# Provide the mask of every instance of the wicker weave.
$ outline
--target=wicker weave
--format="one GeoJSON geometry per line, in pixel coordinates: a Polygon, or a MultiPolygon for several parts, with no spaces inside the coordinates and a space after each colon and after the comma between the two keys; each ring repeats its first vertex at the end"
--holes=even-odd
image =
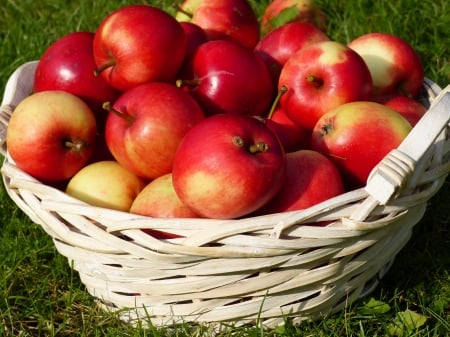
{"type": "Polygon", "coordinates": [[[423,90],[423,101],[431,107],[400,147],[386,157],[370,177],[366,187],[343,194],[305,210],[236,220],[190,219],[164,219],[152,218],[90,206],[36,180],[17,168],[9,156],[4,142],[8,121],[13,109],[30,91],[36,62],[30,62],[17,69],[7,84],[0,114],[0,139],[5,157],[2,173],[6,190],[17,206],[52,237],[59,253],[65,256],[78,272],[87,289],[105,309],[119,311],[123,320],[165,326],[180,322],[233,322],[238,325],[257,321],[268,327],[277,326],[290,316],[294,323],[307,319],[315,319],[342,309],[349,303],[373,290],[396,256],[411,236],[413,226],[422,218],[429,200],[443,184],[450,169],[450,143],[449,139],[450,101],[449,87],[443,90],[426,78],[423,90]],[[170,232],[185,238],[159,240],[143,232],[143,228],[170,232]],[[328,227],[313,224],[320,221],[332,222],[328,227]]]}

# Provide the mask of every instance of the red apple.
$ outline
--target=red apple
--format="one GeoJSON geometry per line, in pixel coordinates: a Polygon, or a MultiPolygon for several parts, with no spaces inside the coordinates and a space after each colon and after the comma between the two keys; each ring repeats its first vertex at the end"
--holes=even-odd
{"type": "Polygon", "coordinates": [[[93,51],[97,67],[96,73],[104,77],[108,83],[119,90],[124,91],[140,84],[151,81],[173,81],[183,62],[186,54],[187,42],[186,34],[180,24],[168,13],[158,8],[146,5],[129,5],[114,11],[104,18],[96,30],[93,45],[93,51]]]}
{"type": "Polygon", "coordinates": [[[95,117],[92,111],[85,102],[76,96],[64,91],[43,91],[28,96],[17,105],[10,119],[7,130],[7,140],[9,154],[19,168],[33,176],[46,182],[54,182],[63,181],[71,177],[86,164],[94,151],[96,134],[97,130],[95,117]]]}
{"type": "Polygon", "coordinates": [[[279,139],[284,148],[285,152],[293,152],[298,150],[303,149],[309,148],[310,144],[310,137],[311,132],[301,127],[296,124],[290,119],[282,108],[278,106],[274,111],[270,118],[266,119],[266,124],[274,133],[279,139]]]}
{"type": "Polygon", "coordinates": [[[291,56],[297,51],[316,42],[327,41],[330,39],[326,34],[311,23],[307,22],[300,22],[296,21],[291,23],[285,24],[273,30],[263,37],[258,43],[255,48],[256,54],[263,59],[271,72],[275,85],[277,85],[280,73],[283,66],[289,58],[291,56]]]}
{"type": "Polygon", "coordinates": [[[138,176],[150,179],[154,179],[171,171],[174,156],[180,142],[186,133],[197,123],[204,118],[203,111],[197,103],[189,94],[172,84],[160,82],[150,82],[135,87],[124,92],[113,104],[106,123],[105,132],[106,142],[114,158],[123,166],[138,176]]]}
{"type": "Polygon", "coordinates": [[[260,37],[260,29],[258,19],[253,9],[247,0],[186,0],[182,2],[176,15],[177,20],[182,21],[191,21],[204,29],[209,40],[225,39],[234,41],[249,49],[253,49],[260,37]]]}
{"type": "Polygon", "coordinates": [[[138,177],[134,174],[123,167],[115,161],[100,161],[88,165],[84,167],[71,178],[66,188],[66,193],[73,197],[85,202],[91,205],[101,207],[128,212],[134,200],[146,184],[146,181],[138,177]]]}
{"type": "Polygon", "coordinates": [[[108,84],[103,77],[94,76],[94,71],[96,66],[93,54],[93,45],[94,33],[90,32],[74,32],[66,35],[56,41],[49,46],[42,55],[36,68],[34,79],[33,92],[37,92],[49,90],[61,90],[66,91],[79,97],[87,103],[96,116],[98,129],[103,130],[106,114],[102,107],[103,102],[114,100],[120,93],[108,84]]]}
{"type": "Polygon", "coordinates": [[[261,28],[264,35],[276,28],[284,24],[297,21],[302,22],[311,22],[321,30],[326,32],[327,22],[325,14],[313,0],[274,0],[267,5],[263,13],[261,20],[261,28]]]}
{"type": "Polygon", "coordinates": [[[409,97],[401,95],[397,95],[382,103],[403,115],[410,123],[413,126],[415,126],[425,113],[427,109],[423,104],[416,99],[409,97]]]}
{"type": "Polygon", "coordinates": [[[208,38],[205,31],[199,26],[191,22],[185,21],[179,23],[185,32],[187,39],[186,59],[190,57],[200,45],[208,41],[208,38]]]}
{"type": "Polygon", "coordinates": [[[286,154],[286,176],[282,187],[275,197],[268,202],[259,212],[265,214],[305,209],[342,193],[345,191],[343,182],[339,171],[332,161],[324,155],[318,152],[310,150],[300,150],[286,154]]]}
{"type": "Polygon", "coordinates": [[[328,111],[342,104],[353,101],[368,100],[372,93],[372,83],[369,70],[361,56],[351,49],[341,43],[333,41],[318,42],[298,51],[288,59],[281,71],[279,82],[279,88],[283,86],[287,87],[287,92],[281,97],[280,104],[290,118],[299,125],[307,129],[311,130],[322,115],[328,111]]]}
{"type": "Polygon", "coordinates": [[[197,49],[190,61],[184,68],[179,81],[181,87],[190,92],[203,108],[206,115],[211,115],[222,113],[261,115],[268,112],[274,95],[274,88],[269,71],[264,63],[254,52],[231,41],[223,40],[216,40],[204,43],[197,49]]]}
{"type": "Polygon", "coordinates": [[[273,197],[281,187],[285,174],[285,155],[282,147],[275,135],[259,120],[248,115],[220,114],[205,119],[190,130],[181,143],[175,156],[172,174],[175,191],[184,204],[201,216],[209,218],[220,218],[224,219],[242,217],[261,207],[273,197]]]}
{"type": "Polygon", "coordinates": [[[184,204],[181,201],[175,191],[172,180],[172,173],[168,173],[157,178],[149,182],[136,197],[131,205],[130,212],[133,213],[147,216],[163,218],[195,218],[199,216],[184,204]]]}
{"type": "Polygon", "coordinates": [[[374,97],[401,93],[402,95],[413,97],[417,95],[423,83],[424,77],[424,69],[420,57],[410,44],[400,37],[391,34],[378,32],[375,32],[362,35],[349,42],[348,46],[357,52],[365,61],[369,68],[373,81],[374,89],[374,97]]]}
{"type": "Polygon", "coordinates": [[[369,174],[375,165],[402,142],[411,129],[410,123],[401,115],[394,110],[378,103],[363,101],[346,103],[330,111],[321,117],[313,130],[311,144],[312,149],[329,156],[341,172],[347,188],[351,189],[364,186],[369,174]]]}

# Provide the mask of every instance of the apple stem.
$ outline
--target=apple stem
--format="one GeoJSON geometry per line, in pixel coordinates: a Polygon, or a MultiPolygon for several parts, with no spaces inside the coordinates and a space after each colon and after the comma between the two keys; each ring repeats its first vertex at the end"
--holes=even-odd
{"type": "Polygon", "coordinates": [[[85,147],[87,146],[87,143],[84,141],[80,139],[70,139],[64,141],[64,147],[74,151],[79,152],[85,147]]]}
{"type": "Polygon", "coordinates": [[[335,158],[341,160],[345,160],[348,158],[334,154],[327,152],[316,150],[317,152],[321,153],[321,154],[326,156],[335,158]]]}
{"type": "Polygon", "coordinates": [[[269,148],[268,144],[263,142],[258,142],[254,144],[252,144],[249,148],[249,150],[251,154],[255,154],[261,152],[267,152],[269,148]]]}
{"type": "Polygon", "coordinates": [[[94,76],[99,76],[101,72],[102,72],[106,69],[115,65],[116,63],[117,62],[113,59],[108,60],[110,61],[104,63],[94,70],[94,76]]]}
{"type": "Polygon", "coordinates": [[[270,110],[268,114],[267,119],[271,119],[281,98],[283,94],[285,94],[288,90],[287,86],[283,85],[282,85],[278,91],[277,95],[275,98],[270,110]]]}
{"type": "Polygon", "coordinates": [[[191,19],[192,19],[193,15],[193,14],[189,12],[182,8],[183,7],[178,4],[173,5],[173,7],[179,12],[187,16],[191,19]]]}
{"type": "Polygon", "coordinates": [[[134,122],[135,118],[132,116],[124,113],[116,109],[114,109],[109,101],[105,102],[104,102],[102,106],[105,111],[111,112],[124,119],[130,124],[131,124],[134,122]]]}
{"type": "MultiPolygon", "coordinates": [[[[248,149],[251,154],[255,154],[260,152],[264,152],[268,151],[269,147],[267,143],[263,142],[257,142],[257,143],[250,145],[248,149]]],[[[234,138],[233,136],[233,142],[236,146],[240,147],[244,147],[245,145],[244,139],[239,136],[235,136],[234,138]]]]}
{"type": "Polygon", "coordinates": [[[194,87],[198,86],[199,82],[198,78],[195,78],[190,80],[188,79],[180,79],[176,80],[176,85],[178,88],[182,88],[183,86],[187,86],[194,87]]]}
{"type": "Polygon", "coordinates": [[[317,77],[313,75],[308,75],[310,76],[307,76],[306,80],[309,82],[313,83],[316,87],[321,87],[323,84],[323,80],[318,78],[317,77]]]}

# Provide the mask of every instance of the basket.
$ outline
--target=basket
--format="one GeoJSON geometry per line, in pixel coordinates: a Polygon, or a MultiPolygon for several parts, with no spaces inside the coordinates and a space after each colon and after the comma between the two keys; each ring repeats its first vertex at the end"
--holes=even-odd
{"type": "Polygon", "coordinates": [[[91,206],[73,198],[58,189],[45,185],[17,168],[7,152],[5,136],[9,118],[14,108],[31,90],[36,62],[29,62],[18,68],[11,76],[7,84],[1,109],[0,138],[5,159],[1,170],[6,191],[19,208],[51,236],[57,249],[77,271],[88,292],[94,296],[102,308],[116,312],[126,322],[164,326],[185,322],[220,325],[221,321],[238,325],[258,323],[270,328],[282,324],[289,318],[295,324],[304,320],[317,319],[341,310],[348,304],[373,290],[411,236],[413,227],[423,216],[429,199],[441,188],[450,170],[450,124],[450,87],[442,90],[431,80],[425,79],[422,96],[429,109],[400,146],[389,154],[373,171],[365,187],[342,194],[305,210],[232,220],[196,219],[169,219],[153,218],[91,206]],[[144,228],[176,234],[183,238],[158,239],[143,232],[144,228]],[[328,226],[313,225],[323,221],[331,222],[328,226]]]}

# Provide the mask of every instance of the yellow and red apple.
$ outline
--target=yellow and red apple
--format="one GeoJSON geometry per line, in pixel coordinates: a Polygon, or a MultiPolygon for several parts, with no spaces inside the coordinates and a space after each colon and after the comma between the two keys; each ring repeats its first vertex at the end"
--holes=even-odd
{"type": "Polygon", "coordinates": [[[374,99],[376,100],[380,97],[400,94],[411,97],[415,97],[419,92],[424,80],[424,69],[419,55],[409,43],[400,37],[395,35],[379,32],[375,32],[362,35],[349,42],[347,45],[358,53],[364,60],[368,66],[373,80],[374,90],[374,99]]]}
{"type": "Polygon", "coordinates": [[[231,40],[249,49],[253,49],[260,37],[260,30],[257,16],[248,0],[184,0],[180,5],[175,17],[179,21],[189,21],[201,27],[205,32],[209,40],[214,40],[221,39],[231,40]]]}
{"type": "Polygon", "coordinates": [[[27,97],[18,104],[13,113],[9,122],[6,139],[10,156],[18,167],[38,179],[48,182],[55,182],[67,180],[80,170],[88,161],[94,152],[97,132],[96,119],[93,112],[81,98],[67,92],[58,90],[50,90],[35,93],[27,97]]]}
{"type": "Polygon", "coordinates": [[[149,182],[136,197],[131,205],[130,212],[133,213],[147,216],[163,218],[194,218],[199,216],[182,202],[177,195],[173,186],[172,173],[168,173],[157,178],[149,182]]]}
{"type": "Polygon", "coordinates": [[[144,179],[140,178],[125,168],[115,161],[98,161],[84,167],[71,178],[66,188],[66,193],[73,197],[92,205],[117,210],[128,212],[135,198],[147,183],[144,179]]]}
{"type": "Polygon", "coordinates": [[[312,149],[327,155],[333,161],[340,171],[347,189],[352,189],[364,186],[371,170],[392,150],[400,145],[412,128],[409,122],[400,114],[394,110],[379,103],[366,101],[345,103],[329,111],[320,118],[313,130],[311,144],[312,149]]]}
{"type": "Polygon", "coordinates": [[[241,217],[250,213],[261,207],[273,197],[281,187],[285,174],[285,154],[279,140],[265,124],[260,120],[248,115],[226,114],[218,114],[205,119],[192,128],[183,139],[176,153],[172,172],[174,188],[181,201],[202,217],[226,219],[241,217]]]}
{"type": "Polygon", "coordinates": [[[297,21],[285,24],[273,30],[260,39],[258,43],[255,47],[255,51],[258,56],[262,58],[267,65],[272,75],[275,87],[277,86],[280,73],[283,66],[290,57],[297,51],[306,47],[307,46],[316,42],[326,41],[330,40],[326,34],[311,23],[307,22],[300,22],[297,21]]]}
{"type": "Polygon", "coordinates": [[[418,100],[414,98],[401,95],[398,95],[393,97],[382,103],[385,105],[400,113],[409,121],[412,126],[415,126],[417,123],[423,116],[426,113],[427,109],[424,104],[423,104],[418,100]]]}
{"type": "Polygon", "coordinates": [[[179,144],[184,136],[195,124],[204,119],[204,114],[198,103],[187,93],[173,84],[160,82],[149,82],[135,87],[124,92],[114,103],[110,109],[105,128],[106,143],[114,158],[123,166],[140,177],[148,179],[154,179],[171,171],[174,156],[179,144]]]}
{"type": "Polygon", "coordinates": [[[339,171],[332,161],[326,156],[316,151],[310,150],[300,150],[286,154],[286,177],[280,191],[258,212],[265,214],[305,209],[333,197],[337,196],[345,191],[343,182],[339,171]]]}
{"type": "Polygon", "coordinates": [[[280,105],[294,122],[308,130],[312,130],[317,121],[323,114],[340,105],[353,101],[368,100],[372,93],[372,82],[369,70],[361,56],[343,44],[335,41],[325,41],[312,44],[298,51],[291,56],[284,65],[281,71],[278,86],[280,90],[284,85],[288,91],[280,97],[280,105]]]}

